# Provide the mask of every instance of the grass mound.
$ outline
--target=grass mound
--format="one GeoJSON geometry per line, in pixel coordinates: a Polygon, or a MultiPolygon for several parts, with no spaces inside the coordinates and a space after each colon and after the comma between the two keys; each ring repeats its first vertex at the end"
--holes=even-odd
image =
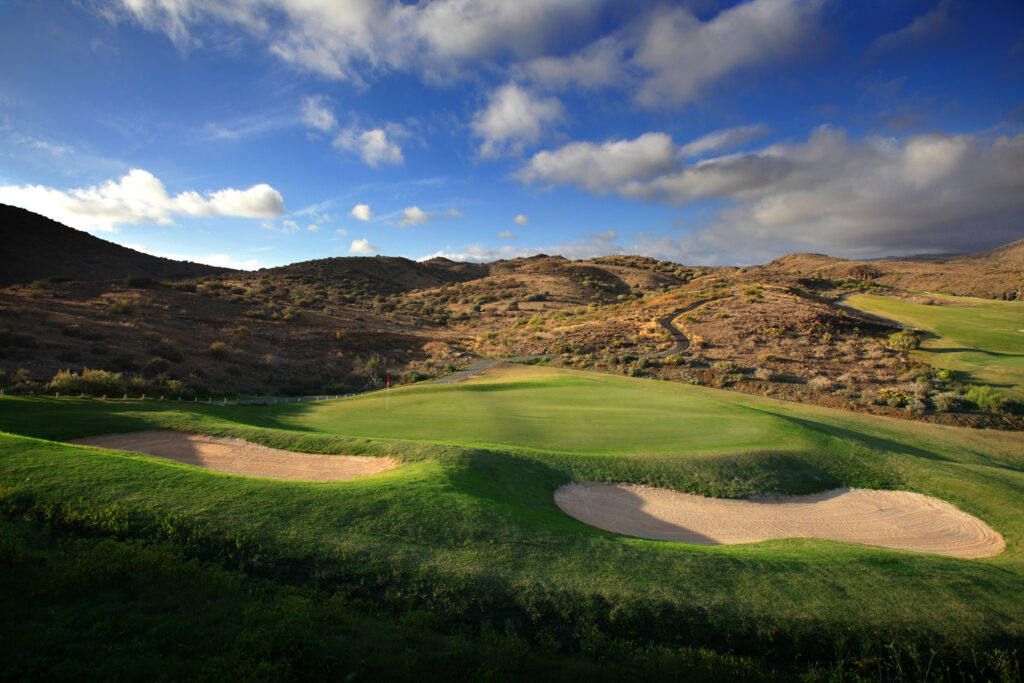
{"type": "MultiPolygon", "coordinates": [[[[681,385],[544,368],[511,367],[466,384],[393,389],[388,410],[382,395],[322,403],[252,406],[3,398],[0,408],[0,503],[16,553],[0,553],[2,599],[19,607],[33,629],[44,627],[28,606],[45,600],[73,557],[93,557],[98,543],[162,549],[209,572],[229,571],[233,581],[259,581],[258,600],[232,594],[258,621],[293,589],[312,624],[322,617],[321,604],[346,604],[345,619],[380,619],[372,629],[435,633],[455,650],[487,641],[523,651],[524,662],[551,662],[550,671],[591,671],[603,662],[659,662],[650,677],[709,674],[754,678],[794,674],[826,678],[833,669],[880,677],[915,669],[998,677],[1013,670],[1024,647],[1024,560],[1019,549],[1024,526],[1024,457],[1015,434],[967,430],[858,415],[681,385]],[[907,489],[941,498],[984,520],[1005,536],[1008,549],[995,559],[969,561],[823,541],[790,539],[734,547],[701,547],[628,538],[587,527],[558,510],[552,492],[572,480],[627,481],[716,496],[739,497],[766,491],[805,493],[843,486],[907,489]],[[167,428],[241,438],[289,450],[397,457],[404,466],[369,478],[319,483],[260,480],[211,472],[151,458],[54,443],[78,435],[167,428]],[[33,550],[57,574],[39,574],[38,594],[23,591],[33,550]]],[[[308,678],[341,646],[320,637],[316,644],[282,653],[267,645],[266,662],[292,666],[281,677],[308,678]]],[[[134,571],[102,566],[111,602],[106,614],[135,613],[129,593],[112,586],[134,571]]],[[[438,662],[426,653],[438,640],[412,639],[410,662],[438,662]]],[[[109,649],[84,647],[67,656],[79,664],[110,656],[109,649]]],[[[53,638],[102,639],[102,630],[81,626],[53,638]]],[[[243,659],[227,659],[227,671],[242,671],[243,659]]],[[[530,675],[509,664],[508,676],[530,675]]],[[[237,629],[224,638],[247,638],[237,629]]]]}

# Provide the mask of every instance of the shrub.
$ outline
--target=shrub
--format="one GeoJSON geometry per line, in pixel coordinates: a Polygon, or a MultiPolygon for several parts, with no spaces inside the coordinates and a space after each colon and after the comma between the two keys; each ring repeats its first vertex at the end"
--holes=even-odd
{"type": "Polygon", "coordinates": [[[715,363],[712,367],[715,372],[721,374],[732,374],[741,372],[740,366],[734,362],[729,360],[723,360],[715,363]]]}
{"type": "Polygon", "coordinates": [[[778,361],[778,357],[772,353],[761,354],[758,358],[761,362],[769,363],[773,363],[778,361]]]}
{"type": "Polygon", "coordinates": [[[762,367],[757,367],[754,372],[754,376],[758,379],[764,381],[772,381],[775,377],[775,373],[771,369],[762,367]]]}
{"type": "Polygon", "coordinates": [[[147,362],[145,370],[148,375],[157,375],[166,371],[171,365],[170,361],[161,357],[153,357],[147,362]]]}
{"type": "Polygon", "coordinates": [[[812,378],[808,381],[808,386],[817,391],[823,392],[832,390],[834,387],[834,383],[832,379],[827,376],[819,375],[812,378]]]}
{"type": "Polygon", "coordinates": [[[123,284],[128,287],[139,288],[146,288],[154,284],[154,281],[149,276],[136,275],[128,276],[123,280],[123,284]]]}
{"type": "Polygon", "coordinates": [[[209,352],[211,356],[221,359],[227,357],[230,351],[229,346],[224,342],[218,341],[212,343],[209,347],[209,352]]]}
{"type": "Polygon", "coordinates": [[[891,388],[884,388],[877,391],[877,396],[880,401],[894,407],[902,407],[906,405],[912,397],[910,394],[891,388]]]}
{"type": "Polygon", "coordinates": [[[66,393],[82,393],[94,395],[115,394],[125,391],[121,373],[116,373],[102,370],[83,368],[81,373],[74,373],[68,369],[60,371],[54,376],[47,386],[48,390],[66,393]]]}
{"type": "Polygon", "coordinates": [[[985,412],[996,413],[1001,411],[1005,403],[1005,398],[990,386],[986,385],[979,385],[971,388],[965,395],[966,399],[985,412]]]}
{"type": "Polygon", "coordinates": [[[921,343],[921,336],[920,332],[914,330],[904,329],[890,335],[888,339],[889,346],[904,354],[911,350],[919,348],[921,343]]]}
{"type": "Polygon", "coordinates": [[[918,398],[912,398],[907,402],[906,407],[907,412],[916,415],[923,415],[927,410],[927,406],[923,401],[918,398]]]}
{"type": "Polygon", "coordinates": [[[936,410],[940,412],[956,412],[963,409],[964,405],[964,398],[955,392],[944,392],[934,396],[932,399],[936,410]]]}
{"type": "Polygon", "coordinates": [[[111,303],[109,309],[111,313],[125,315],[137,315],[140,311],[140,306],[135,302],[127,299],[123,299],[111,303]]]}

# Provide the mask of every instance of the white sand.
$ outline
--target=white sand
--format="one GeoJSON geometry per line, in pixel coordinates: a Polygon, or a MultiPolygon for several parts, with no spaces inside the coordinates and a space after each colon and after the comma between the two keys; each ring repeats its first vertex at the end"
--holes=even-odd
{"type": "Polygon", "coordinates": [[[314,454],[300,453],[271,448],[238,439],[167,431],[147,431],[123,434],[115,434],[73,439],[69,443],[144,453],[216,471],[265,478],[317,481],[343,480],[375,474],[395,467],[398,463],[390,458],[314,454]]]}
{"type": "Polygon", "coordinates": [[[817,538],[858,543],[966,558],[995,556],[1006,547],[1002,537],[982,521],[941,500],[916,493],[857,489],[840,489],[816,494],[741,500],[716,499],[647,486],[594,482],[564,486],[555,492],[555,502],[564,512],[585,523],[608,531],[643,538],[711,545],[747,543],[780,538],[817,538]]]}

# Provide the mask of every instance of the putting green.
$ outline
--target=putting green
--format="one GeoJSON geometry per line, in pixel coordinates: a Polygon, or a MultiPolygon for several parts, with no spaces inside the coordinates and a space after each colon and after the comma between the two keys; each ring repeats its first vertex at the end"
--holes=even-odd
{"type": "Polygon", "coordinates": [[[719,392],[694,387],[684,392],[675,384],[573,371],[512,365],[496,367],[481,377],[458,384],[393,388],[388,399],[383,393],[340,401],[300,404],[274,411],[278,422],[286,428],[350,436],[424,441],[493,447],[510,446],[569,453],[614,454],[665,454],[767,448],[797,448],[808,445],[799,428],[766,413],[741,407],[719,392]]]}
{"type": "Polygon", "coordinates": [[[965,372],[972,383],[990,385],[1019,400],[1024,399],[1024,302],[1007,302],[958,297],[933,297],[935,304],[927,305],[886,297],[857,294],[849,297],[846,302],[850,306],[869,313],[897,320],[930,333],[923,341],[920,350],[913,352],[913,356],[936,367],[965,372]]]}

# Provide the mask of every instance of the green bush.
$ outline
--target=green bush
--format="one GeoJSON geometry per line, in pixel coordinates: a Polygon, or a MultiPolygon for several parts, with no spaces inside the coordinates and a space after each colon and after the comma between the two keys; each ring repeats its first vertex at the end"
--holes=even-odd
{"type": "Polygon", "coordinates": [[[921,336],[920,332],[914,330],[904,329],[890,335],[888,339],[889,346],[903,354],[911,350],[919,348],[921,343],[921,336]]]}
{"type": "Polygon", "coordinates": [[[989,385],[979,385],[971,388],[965,396],[967,400],[974,404],[981,410],[992,413],[998,413],[1003,409],[1006,399],[989,385]]]}
{"type": "Polygon", "coordinates": [[[909,401],[913,398],[911,394],[894,389],[888,388],[884,388],[877,391],[877,396],[880,401],[894,407],[903,407],[907,405],[909,401]]]}
{"type": "Polygon", "coordinates": [[[60,371],[54,376],[47,386],[47,390],[64,393],[80,393],[96,395],[124,393],[125,385],[122,379],[122,373],[116,373],[103,370],[83,368],[81,374],[73,372],[68,369],[60,371]]]}

